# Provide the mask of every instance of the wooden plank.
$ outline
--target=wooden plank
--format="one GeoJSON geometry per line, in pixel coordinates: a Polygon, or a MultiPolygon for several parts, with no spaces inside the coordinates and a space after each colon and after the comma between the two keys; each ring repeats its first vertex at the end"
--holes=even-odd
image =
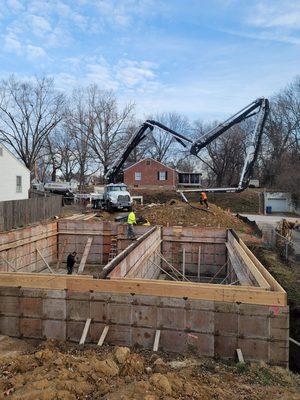
{"type": "Polygon", "coordinates": [[[58,269],[62,261],[63,256],[65,248],[67,244],[67,240],[65,239],[64,238],[62,245],[62,247],[60,253],[58,257],[57,266],[56,265],[57,269],[58,269]]]}
{"type": "Polygon", "coordinates": [[[82,274],[83,271],[87,260],[87,258],[89,254],[91,246],[93,239],[92,237],[89,237],[87,240],[85,248],[80,263],[78,270],[78,274],[82,274]]]}
{"type": "Polygon", "coordinates": [[[230,243],[226,243],[226,245],[229,255],[230,260],[232,267],[234,270],[241,285],[252,286],[253,282],[252,281],[249,277],[247,273],[246,275],[245,269],[238,258],[234,252],[234,250],[230,243]]]}
{"type": "Polygon", "coordinates": [[[135,241],[127,247],[120,253],[111,261],[104,267],[102,272],[100,276],[102,278],[104,278],[113,271],[113,269],[125,259],[128,255],[132,253],[134,249],[140,245],[145,239],[158,229],[157,227],[152,227],[141,236],[135,241]]]}
{"type": "Polygon", "coordinates": [[[242,352],[242,350],[240,349],[236,349],[237,357],[238,355],[238,360],[239,362],[244,364],[245,363],[244,358],[242,352]]]}
{"type": "Polygon", "coordinates": [[[197,278],[200,283],[201,271],[201,246],[199,246],[198,251],[198,258],[197,273],[197,278]]]}
{"type": "Polygon", "coordinates": [[[68,235],[85,236],[111,236],[111,232],[95,231],[79,231],[81,230],[75,231],[71,231],[71,230],[69,231],[59,231],[58,234],[61,235],[68,235]]]}
{"type": "Polygon", "coordinates": [[[63,219],[68,220],[73,220],[77,218],[79,216],[83,214],[81,213],[77,213],[75,214],[74,214],[68,217],[64,217],[63,219]]]}
{"type": "Polygon", "coordinates": [[[285,294],[285,290],[282,287],[276,280],[262,264],[255,256],[251,251],[241,239],[239,239],[239,243],[243,249],[247,254],[257,268],[267,281],[271,287],[272,290],[277,291],[284,292],[285,294]]]}
{"type": "Polygon", "coordinates": [[[209,237],[207,238],[203,237],[199,238],[191,237],[182,237],[178,238],[178,239],[173,236],[163,236],[163,241],[167,243],[167,242],[174,243],[178,242],[181,243],[188,243],[207,244],[217,244],[215,243],[221,244],[226,242],[226,238],[215,238],[209,237]]]}
{"type": "MultiPolygon", "coordinates": [[[[137,272],[141,265],[145,263],[156,251],[160,246],[162,242],[162,240],[158,240],[160,241],[155,241],[151,246],[142,256],[134,266],[128,271],[124,277],[125,279],[130,278],[134,278],[135,273],[137,272]]],[[[112,274],[114,271],[113,269],[112,274]]],[[[111,276],[111,274],[108,275],[111,276]]]]}
{"type": "Polygon", "coordinates": [[[54,273],[54,272],[45,259],[39,250],[40,249],[36,249],[36,250],[47,267],[52,274],[54,273]]]}
{"type": "Polygon", "coordinates": [[[3,257],[1,255],[1,258],[12,270],[16,272],[17,270],[10,262],[3,257]]]}
{"type": "Polygon", "coordinates": [[[89,215],[84,217],[84,218],[81,219],[84,221],[86,221],[93,218],[98,214],[96,213],[91,213],[93,214],[89,214],[89,215]]]}
{"type": "Polygon", "coordinates": [[[287,306],[287,297],[285,292],[274,292],[249,286],[230,286],[215,284],[204,284],[185,282],[177,282],[142,279],[82,279],[78,276],[51,274],[44,274],[38,275],[7,272],[0,272],[0,286],[22,287],[46,289],[64,289],[81,292],[88,292],[92,290],[96,292],[105,292],[156,296],[195,299],[230,302],[239,302],[249,304],[258,304],[274,306],[287,306]]]}
{"type": "MultiPolygon", "coordinates": [[[[270,285],[250,258],[246,252],[241,246],[237,240],[232,236],[230,239],[233,246],[239,254],[240,256],[244,261],[247,266],[247,267],[257,282],[259,286],[265,288],[269,290],[271,289],[270,285]]],[[[231,234],[229,231],[229,235],[231,234]]]]}
{"type": "Polygon", "coordinates": [[[182,263],[182,270],[183,280],[185,277],[185,248],[183,248],[182,255],[183,258],[182,263]]]}
{"type": "Polygon", "coordinates": [[[86,321],[83,331],[79,344],[79,345],[83,345],[85,342],[87,335],[91,322],[91,318],[88,318],[86,321]]]}
{"type": "Polygon", "coordinates": [[[155,335],[154,343],[153,348],[153,352],[157,352],[158,351],[160,336],[161,332],[160,330],[156,330],[155,335]]]}
{"type": "Polygon", "coordinates": [[[109,330],[109,326],[107,325],[106,325],[103,330],[100,337],[98,342],[97,344],[98,346],[102,346],[109,330]]]}
{"type": "Polygon", "coordinates": [[[14,249],[15,248],[36,242],[40,240],[47,239],[51,237],[55,236],[59,233],[56,231],[54,233],[50,233],[48,232],[42,235],[32,236],[34,237],[29,237],[15,241],[3,244],[4,245],[0,245],[0,252],[6,250],[14,249]]]}

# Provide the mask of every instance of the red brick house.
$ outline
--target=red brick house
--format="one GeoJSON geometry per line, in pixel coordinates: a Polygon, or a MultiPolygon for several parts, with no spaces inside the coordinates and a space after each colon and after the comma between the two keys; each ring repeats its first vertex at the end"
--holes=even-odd
{"type": "Polygon", "coordinates": [[[151,158],[145,158],[124,169],[124,183],[130,187],[151,188],[156,189],[154,188],[175,189],[178,185],[187,186],[199,186],[201,182],[200,181],[201,173],[185,173],[179,172],[174,169],[163,164],[162,163],[151,158]]]}

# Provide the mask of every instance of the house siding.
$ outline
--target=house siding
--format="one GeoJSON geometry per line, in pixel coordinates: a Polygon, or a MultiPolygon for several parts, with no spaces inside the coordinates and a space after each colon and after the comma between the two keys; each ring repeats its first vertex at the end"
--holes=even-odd
{"type": "Polygon", "coordinates": [[[155,188],[162,187],[166,189],[174,189],[177,184],[177,172],[173,169],[162,164],[152,159],[147,158],[139,162],[124,170],[124,183],[130,187],[140,187],[155,188]],[[158,174],[162,172],[167,172],[167,180],[158,180],[158,174]],[[135,173],[141,173],[141,179],[136,181],[135,177],[135,173]]]}
{"type": "Polygon", "coordinates": [[[17,159],[0,143],[0,201],[4,201],[24,199],[28,199],[28,192],[30,188],[30,171],[17,159]],[[22,190],[19,192],[17,192],[17,176],[21,176],[22,184],[22,190]]]}

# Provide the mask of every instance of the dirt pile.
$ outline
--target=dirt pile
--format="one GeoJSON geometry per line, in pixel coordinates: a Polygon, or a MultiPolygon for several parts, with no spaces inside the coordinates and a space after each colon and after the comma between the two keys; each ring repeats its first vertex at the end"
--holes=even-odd
{"type": "Polygon", "coordinates": [[[189,226],[228,228],[232,228],[247,233],[252,233],[252,228],[227,211],[211,203],[208,211],[198,203],[191,203],[192,207],[188,204],[174,199],[164,204],[158,204],[154,203],[144,206],[137,207],[138,212],[137,213],[148,219],[151,225],[176,226],[176,225],[189,226]]]}
{"type": "MultiPolygon", "coordinates": [[[[257,213],[259,212],[261,189],[246,189],[245,191],[238,193],[208,193],[208,200],[213,203],[225,209],[230,208],[232,212],[247,213],[257,213]]],[[[130,193],[133,195],[142,195],[143,197],[144,204],[153,203],[166,203],[173,199],[181,199],[180,194],[173,190],[167,190],[163,191],[161,190],[139,189],[130,189],[130,193]]],[[[199,202],[199,195],[200,191],[196,192],[186,192],[185,194],[189,201],[194,202],[199,202]]]]}
{"type": "Polygon", "coordinates": [[[0,358],[0,399],[8,398],[22,400],[64,400],[87,399],[123,400],[196,399],[203,400],[218,399],[222,400],[273,399],[299,400],[300,378],[283,369],[275,367],[271,368],[263,364],[240,365],[242,364],[228,365],[207,359],[179,359],[166,354],[160,354],[160,364],[164,363],[164,369],[158,372],[154,369],[158,356],[147,351],[133,352],[128,349],[120,349],[111,347],[82,349],[52,342],[47,342],[34,351],[9,358],[0,358]]]}

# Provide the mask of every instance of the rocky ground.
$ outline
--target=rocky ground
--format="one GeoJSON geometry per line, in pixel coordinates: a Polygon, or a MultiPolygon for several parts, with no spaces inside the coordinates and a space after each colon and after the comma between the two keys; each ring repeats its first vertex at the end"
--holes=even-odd
{"type": "Polygon", "coordinates": [[[196,399],[207,400],[276,400],[300,400],[300,377],[278,367],[269,367],[264,364],[226,364],[209,359],[185,358],[168,354],[158,354],[143,350],[131,350],[127,348],[106,346],[102,348],[91,347],[84,350],[78,347],[51,341],[45,342],[36,349],[22,341],[4,338],[0,347],[0,399],[37,400],[64,400],[87,399],[122,400],[196,399]],[[11,353],[13,348],[19,351],[11,353]]]}

